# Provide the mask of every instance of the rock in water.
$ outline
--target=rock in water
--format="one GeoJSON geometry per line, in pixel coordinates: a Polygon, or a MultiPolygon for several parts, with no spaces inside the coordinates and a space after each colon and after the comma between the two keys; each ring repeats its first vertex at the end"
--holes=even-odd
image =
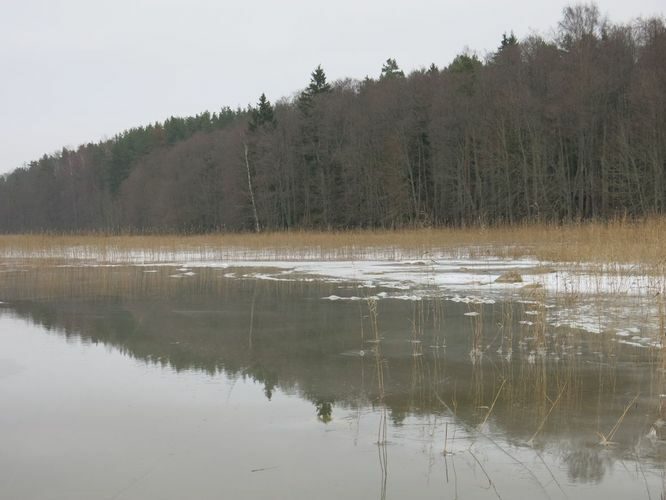
{"type": "Polygon", "coordinates": [[[499,276],[495,281],[497,283],[515,283],[524,282],[521,276],[518,272],[514,271],[507,271],[499,276]]]}

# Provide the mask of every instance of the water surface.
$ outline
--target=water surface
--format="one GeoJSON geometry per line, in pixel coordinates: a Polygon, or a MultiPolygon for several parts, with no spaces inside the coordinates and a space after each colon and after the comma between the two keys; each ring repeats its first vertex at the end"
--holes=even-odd
{"type": "Polygon", "coordinates": [[[547,325],[547,309],[534,301],[470,305],[442,300],[326,300],[322,297],[378,295],[382,289],[365,290],[352,283],[278,282],[231,278],[229,270],[199,269],[188,275],[168,267],[53,268],[4,271],[0,284],[0,499],[422,498],[658,498],[663,494],[665,447],[661,433],[661,394],[665,392],[661,351],[620,344],[615,336],[595,335],[547,325]]]}

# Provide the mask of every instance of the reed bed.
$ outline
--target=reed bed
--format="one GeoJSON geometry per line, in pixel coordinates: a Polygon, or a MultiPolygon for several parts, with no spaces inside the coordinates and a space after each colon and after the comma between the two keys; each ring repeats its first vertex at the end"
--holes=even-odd
{"type": "Polygon", "coordinates": [[[496,227],[451,228],[403,230],[297,231],[250,233],[216,233],[200,235],[118,235],[96,234],[57,235],[51,234],[0,235],[0,256],[5,258],[70,259],[120,262],[161,261],[184,257],[202,260],[224,259],[273,260],[307,259],[314,260],[396,259],[405,258],[435,258],[445,256],[470,258],[490,256],[512,258],[530,257],[549,262],[638,264],[652,267],[666,265],[666,217],[655,217],[639,221],[618,220],[609,222],[590,222],[564,225],[544,224],[531,224],[496,227]]]}

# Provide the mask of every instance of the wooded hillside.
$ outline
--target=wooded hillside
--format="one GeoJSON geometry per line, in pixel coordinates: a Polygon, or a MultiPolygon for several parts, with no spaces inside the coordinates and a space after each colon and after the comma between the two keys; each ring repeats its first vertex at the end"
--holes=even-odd
{"type": "Polygon", "coordinates": [[[312,73],[309,85],[295,97],[272,104],[263,95],[255,107],[177,118],[123,132],[112,139],[47,156],[0,178],[0,232],[71,231],[172,231],[189,232],[297,228],[340,228],[513,223],[524,221],[558,221],[663,214],[666,208],[666,24],[661,17],[616,24],[602,19],[594,5],[566,7],[554,38],[504,36],[497,49],[482,60],[469,52],[461,54],[445,68],[432,66],[405,76],[394,59],[387,60],[378,78],[329,82],[320,66],[312,73]]]}

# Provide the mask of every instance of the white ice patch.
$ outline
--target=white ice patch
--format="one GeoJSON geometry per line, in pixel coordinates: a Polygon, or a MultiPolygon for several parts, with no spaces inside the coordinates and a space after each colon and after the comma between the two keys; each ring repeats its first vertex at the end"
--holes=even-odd
{"type": "MultiPolygon", "coordinates": [[[[386,295],[381,296],[377,295],[373,295],[364,297],[356,296],[346,296],[344,297],[335,295],[331,295],[326,297],[322,297],[322,300],[339,301],[350,301],[373,300],[378,300],[382,298],[386,298],[386,295]]],[[[399,299],[403,299],[403,296],[392,296],[388,298],[399,299]]],[[[414,300],[420,300],[419,298],[414,300]]]]}
{"type": "Polygon", "coordinates": [[[493,304],[496,302],[494,299],[485,297],[477,296],[468,296],[462,297],[458,295],[453,296],[448,298],[449,301],[454,302],[470,304],[493,304]]]}
{"type": "Polygon", "coordinates": [[[398,295],[396,296],[392,296],[388,297],[388,298],[400,300],[413,301],[420,301],[424,298],[416,295],[398,295]]]}
{"type": "Polygon", "coordinates": [[[623,340],[618,341],[618,342],[625,345],[629,345],[631,346],[644,348],[646,346],[640,343],[631,341],[623,340]]]}

